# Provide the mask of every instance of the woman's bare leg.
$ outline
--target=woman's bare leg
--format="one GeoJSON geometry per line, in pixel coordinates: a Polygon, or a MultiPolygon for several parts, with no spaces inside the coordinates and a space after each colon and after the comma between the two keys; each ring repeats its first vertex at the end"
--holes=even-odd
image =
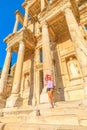
{"type": "Polygon", "coordinates": [[[49,91],[48,92],[49,101],[52,107],[55,107],[53,105],[54,101],[53,96],[53,90],[52,89],[49,91]]]}

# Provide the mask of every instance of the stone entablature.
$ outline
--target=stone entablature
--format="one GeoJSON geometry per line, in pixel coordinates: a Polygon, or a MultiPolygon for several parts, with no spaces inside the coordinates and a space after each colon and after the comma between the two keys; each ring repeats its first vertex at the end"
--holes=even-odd
{"type": "Polygon", "coordinates": [[[23,41],[24,42],[26,47],[32,49],[34,49],[35,48],[36,40],[32,33],[29,29],[23,28],[16,33],[11,34],[5,39],[4,40],[8,45],[8,47],[12,47],[13,51],[15,51],[14,48],[15,45],[16,47],[16,49],[20,41],[23,41]],[[29,37],[30,35],[30,39],[29,37]]]}

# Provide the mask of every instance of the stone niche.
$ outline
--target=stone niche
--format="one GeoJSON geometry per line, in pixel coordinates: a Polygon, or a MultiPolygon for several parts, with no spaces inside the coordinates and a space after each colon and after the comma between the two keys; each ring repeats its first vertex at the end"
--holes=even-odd
{"type": "Polygon", "coordinates": [[[71,56],[67,58],[66,61],[67,68],[70,81],[71,80],[73,80],[81,77],[81,71],[78,60],[77,59],[75,56],[71,56]]]}
{"type": "Polygon", "coordinates": [[[65,90],[64,88],[65,94],[65,99],[68,100],[77,100],[85,98],[84,97],[83,83],[82,74],[79,63],[75,55],[72,55],[66,58],[66,63],[68,78],[65,77],[65,79],[67,79],[67,81],[65,81],[66,85],[65,90]]]}
{"type": "Polygon", "coordinates": [[[28,72],[24,74],[23,79],[23,86],[22,93],[23,101],[23,105],[28,105],[29,96],[30,92],[30,76],[29,72],[28,72]]]}

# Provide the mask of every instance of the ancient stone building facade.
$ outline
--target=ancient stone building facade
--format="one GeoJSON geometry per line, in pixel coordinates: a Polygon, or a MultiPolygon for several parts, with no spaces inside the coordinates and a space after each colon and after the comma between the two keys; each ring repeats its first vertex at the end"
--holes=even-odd
{"type": "Polygon", "coordinates": [[[15,13],[16,19],[13,31],[13,33],[7,36],[4,40],[7,44],[7,53],[1,77],[0,84],[0,99],[2,102],[1,108],[6,103],[5,107],[9,107],[25,105],[33,105],[45,102],[49,102],[48,101],[46,90],[45,75],[49,74],[53,76],[55,87],[55,94],[54,92],[55,101],[63,101],[82,100],[87,98],[87,1],[85,0],[25,0],[22,6],[26,12],[24,16],[17,10],[15,13]],[[12,51],[17,53],[17,60],[16,64],[12,67],[10,75],[8,75],[10,63],[12,55],[12,51]],[[18,23],[22,24],[22,28],[18,31],[18,23]]]}

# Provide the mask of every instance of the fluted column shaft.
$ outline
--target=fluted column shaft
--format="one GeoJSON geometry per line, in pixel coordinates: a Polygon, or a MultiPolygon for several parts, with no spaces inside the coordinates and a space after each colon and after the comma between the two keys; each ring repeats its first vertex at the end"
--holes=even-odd
{"type": "Polygon", "coordinates": [[[14,78],[12,92],[12,94],[18,94],[20,91],[21,78],[23,66],[24,54],[25,50],[25,46],[23,42],[21,41],[19,44],[18,58],[17,59],[16,68],[14,78]]]}
{"type": "Polygon", "coordinates": [[[87,70],[86,72],[87,68],[87,44],[83,37],[77,22],[73,13],[71,9],[70,8],[66,8],[65,11],[65,16],[68,27],[72,41],[73,41],[73,45],[74,45],[76,51],[77,57],[79,61],[83,75],[83,83],[85,95],[86,99],[87,97],[87,70]]]}
{"type": "Polygon", "coordinates": [[[5,86],[7,82],[8,74],[11,60],[12,54],[10,47],[7,51],[7,53],[4,65],[1,76],[0,85],[0,96],[3,95],[3,91],[5,86]]]}

